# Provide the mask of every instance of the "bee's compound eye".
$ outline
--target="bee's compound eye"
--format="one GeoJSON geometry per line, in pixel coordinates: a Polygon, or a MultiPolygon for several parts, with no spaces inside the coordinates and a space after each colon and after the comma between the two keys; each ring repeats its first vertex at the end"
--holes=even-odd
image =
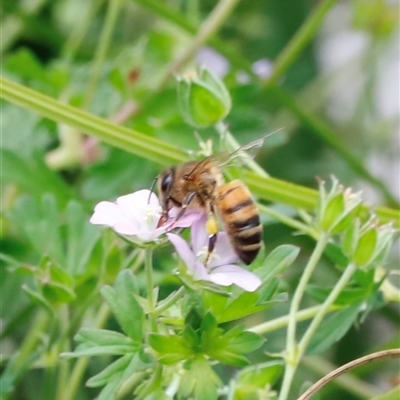
{"type": "Polygon", "coordinates": [[[163,192],[167,192],[169,189],[173,181],[173,175],[174,174],[170,173],[166,175],[162,178],[161,185],[161,189],[163,192]]]}

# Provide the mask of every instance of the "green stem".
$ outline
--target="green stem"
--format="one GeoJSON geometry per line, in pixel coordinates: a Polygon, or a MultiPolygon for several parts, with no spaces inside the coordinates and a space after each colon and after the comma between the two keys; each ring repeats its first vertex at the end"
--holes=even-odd
{"type": "Polygon", "coordinates": [[[169,65],[166,73],[160,84],[160,88],[163,88],[167,83],[172,75],[177,72],[183,67],[195,56],[197,52],[218,29],[223,23],[235,7],[239,0],[220,0],[217,5],[210,14],[207,19],[203,21],[194,37],[193,37],[192,41],[181,56],[180,56],[169,65]]]}
{"type": "Polygon", "coordinates": [[[153,249],[149,247],[145,249],[145,270],[147,285],[147,296],[149,307],[149,316],[153,332],[157,332],[157,326],[156,317],[154,313],[156,307],[154,295],[153,265],[152,262],[153,253],[153,249]]]}
{"type": "Polygon", "coordinates": [[[338,296],[345,287],[354,273],[357,269],[356,264],[349,264],[341,276],[339,280],[324,302],[316,315],[307,329],[298,345],[298,358],[300,359],[305,352],[310,341],[322,321],[328,310],[332,305],[338,296]]]}
{"type": "Polygon", "coordinates": [[[49,315],[46,311],[39,311],[36,316],[34,321],[22,344],[19,348],[18,355],[16,360],[13,366],[13,368],[17,370],[21,368],[29,357],[32,352],[37,349],[38,342],[41,338],[42,332],[45,332],[48,326],[50,320],[49,315]]]}
{"type": "MultiPolygon", "coordinates": [[[[58,313],[60,322],[60,326],[61,332],[58,353],[66,352],[70,351],[70,344],[68,339],[67,334],[69,330],[69,325],[70,315],[68,306],[65,304],[60,307],[58,313]]],[[[69,361],[65,359],[59,360],[56,399],[62,399],[64,393],[67,386],[66,382],[70,371],[70,365],[69,361]]]]}
{"type": "Polygon", "coordinates": [[[286,343],[286,363],[284,376],[279,397],[279,400],[286,400],[289,394],[291,384],[299,361],[298,350],[296,343],[296,316],[300,307],[300,303],[312,274],[316,266],[320,259],[329,239],[329,235],[325,233],[322,233],[319,238],[312,254],[304,270],[300,280],[295,290],[290,309],[286,343]]]}
{"type": "Polygon", "coordinates": [[[93,98],[102,70],[104,64],[114,28],[118,15],[119,10],[123,0],[109,0],[104,24],[98,42],[94,58],[93,66],[85,93],[84,106],[85,110],[89,108],[93,98]]]}
{"type": "MultiPolygon", "coordinates": [[[[0,96],[6,100],[31,110],[58,123],[64,123],[81,131],[91,135],[111,145],[132,153],[144,158],[164,165],[185,162],[188,158],[187,152],[175,146],[152,137],[113,123],[84,111],[58,101],[50,97],[0,76],[0,96]]],[[[278,202],[297,208],[308,210],[313,210],[317,202],[318,191],[271,177],[267,178],[261,177],[251,171],[244,171],[244,180],[255,195],[264,200],[278,202]]],[[[376,212],[382,223],[394,221],[395,226],[400,227],[400,211],[384,207],[377,207],[376,212]]]]}
{"type": "Polygon", "coordinates": [[[159,306],[155,308],[153,314],[156,318],[158,316],[168,309],[173,305],[181,298],[183,297],[186,291],[185,287],[183,286],[182,286],[169,298],[159,306]]]}
{"type": "Polygon", "coordinates": [[[96,0],[87,3],[87,8],[86,8],[84,17],[80,24],[71,32],[63,48],[63,52],[67,58],[73,58],[76,52],[89,29],[89,25],[93,22],[94,17],[104,2],[104,0],[96,0]]]}
{"type": "MultiPolygon", "coordinates": [[[[285,315],[260,324],[246,330],[259,334],[263,334],[283,328],[287,326],[290,319],[289,315],[285,315]]],[[[304,321],[313,318],[318,312],[321,306],[310,307],[300,311],[296,312],[296,322],[304,321]]],[[[328,312],[332,312],[336,311],[342,307],[337,306],[333,306],[329,308],[328,312]]]]}
{"type": "Polygon", "coordinates": [[[326,15],[330,10],[339,0],[324,0],[326,1],[321,1],[312,14],[311,14],[292,38],[288,44],[275,60],[273,72],[264,83],[265,86],[273,85],[277,83],[278,79],[285,73],[296,60],[300,54],[313,38],[324,20],[326,15]]]}
{"type": "MultiPolygon", "coordinates": [[[[164,2],[160,2],[159,0],[133,0],[138,4],[150,10],[159,17],[169,21],[174,27],[178,27],[189,33],[194,35],[200,28],[200,24],[195,23],[185,15],[175,8],[164,2]]],[[[208,44],[214,48],[228,59],[235,68],[242,70],[246,72],[253,77],[256,78],[251,68],[251,66],[243,56],[238,53],[237,49],[225,41],[221,40],[216,37],[209,37],[208,44]]]]}

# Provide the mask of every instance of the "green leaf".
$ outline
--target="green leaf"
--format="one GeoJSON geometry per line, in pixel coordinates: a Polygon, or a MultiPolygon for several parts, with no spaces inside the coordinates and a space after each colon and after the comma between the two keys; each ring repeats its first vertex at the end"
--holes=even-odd
{"type": "Polygon", "coordinates": [[[349,260],[343,252],[341,248],[338,246],[332,243],[328,243],[324,250],[324,255],[328,257],[332,262],[333,263],[340,267],[344,268],[349,264],[349,260]]]}
{"type": "Polygon", "coordinates": [[[52,260],[60,265],[65,265],[65,259],[62,242],[59,229],[59,216],[55,197],[49,194],[44,194],[40,203],[36,202],[32,197],[24,196],[18,199],[12,212],[11,216],[19,230],[23,232],[37,253],[44,255],[48,255],[52,260]]]}
{"type": "Polygon", "coordinates": [[[75,300],[76,296],[73,290],[69,287],[65,285],[54,282],[45,282],[42,286],[42,293],[45,298],[54,305],[57,305],[65,303],[69,303],[75,300]]]}
{"type": "Polygon", "coordinates": [[[326,317],[312,338],[307,350],[307,354],[317,354],[322,352],[330,347],[344,336],[357,318],[362,302],[358,302],[350,306],[326,317]]]}
{"type": "Polygon", "coordinates": [[[257,334],[250,332],[244,331],[237,336],[233,337],[229,342],[226,348],[227,351],[234,352],[241,354],[249,353],[258,349],[265,341],[262,337],[257,334]]]}
{"type": "Polygon", "coordinates": [[[217,389],[222,383],[207,361],[203,357],[198,357],[185,364],[185,368],[183,370],[183,376],[180,383],[179,392],[180,396],[184,398],[191,398],[191,394],[195,400],[213,400],[218,398],[217,389]]]}
{"type": "Polygon", "coordinates": [[[139,359],[137,353],[134,356],[130,358],[128,365],[124,368],[110,376],[110,377],[106,385],[97,398],[97,400],[105,400],[114,399],[118,391],[124,383],[134,375],[134,373],[143,367],[139,359]]]}
{"type": "Polygon", "coordinates": [[[134,372],[149,368],[153,363],[147,354],[133,353],[135,354],[127,354],[121,357],[117,360],[108,366],[102,371],[88,380],[86,385],[90,387],[100,387],[106,385],[113,376],[114,375],[122,373],[128,369],[134,372]]]}
{"type": "Polygon", "coordinates": [[[72,352],[62,354],[63,357],[78,357],[92,355],[102,355],[106,354],[119,355],[123,355],[127,353],[132,353],[138,350],[137,344],[123,334],[116,332],[107,330],[86,328],[82,328],[75,337],[76,341],[80,342],[76,349],[72,352]]]}
{"type": "MultiPolygon", "coordinates": [[[[358,301],[368,298],[371,292],[371,287],[366,287],[362,288],[353,288],[343,289],[333,304],[343,306],[350,305],[358,301]]],[[[314,285],[308,285],[307,292],[311,298],[319,302],[319,303],[323,303],[328,296],[331,292],[332,288],[321,287],[314,285]]]]}
{"type": "Polygon", "coordinates": [[[370,260],[373,255],[375,251],[378,239],[378,235],[377,230],[373,227],[366,232],[360,236],[357,247],[353,255],[353,259],[356,264],[360,266],[366,266],[370,260]]]}
{"type": "Polygon", "coordinates": [[[2,168],[0,168],[0,177],[2,184],[10,183],[16,185],[24,191],[33,196],[38,201],[42,199],[43,193],[51,193],[55,196],[57,203],[62,209],[73,196],[73,192],[67,185],[55,172],[51,170],[44,164],[42,155],[31,158],[22,156],[4,149],[0,149],[0,157],[2,161],[2,168]]]}
{"type": "Polygon", "coordinates": [[[143,337],[143,333],[144,313],[134,295],[137,291],[137,283],[131,271],[127,270],[123,270],[118,275],[114,287],[106,286],[101,289],[101,293],[103,297],[109,305],[112,311],[125,333],[135,341],[141,344],[143,337]]]}
{"type": "Polygon", "coordinates": [[[170,336],[153,333],[149,335],[149,343],[151,347],[159,353],[161,357],[159,359],[163,362],[167,364],[172,364],[179,361],[187,359],[193,355],[192,349],[188,346],[188,344],[184,338],[179,336],[170,336]]]}
{"type": "Polygon", "coordinates": [[[221,323],[236,320],[244,317],[258,312],[264,310],[270,306],[268,303],[258,305],[259,298],[259,294],[256,292],[246,292],[243,293],[229,304],[218,317],[218,321],[221,323]]]}
{"type": "Polygon", "coordinates": [[[293,263],[299,253],[300,248],[290,245],[281,245],[274,249],[267,257],[264,262],[262,266],[254,271],[255,275],[256,273],[264,283],[268,281],[271,278],[281,273],[289,266],[293,263]]]}
{"type": "Polygon", "coordinates": [[[8,71],[22,78],[31,79],[37,81],[46,81],[46,71],[34,54],[26,48],[23,48],[16,51],[9,57],[5,63],[4,68],[8,71]]]}
{"type": "Polygon", "coordinates": [[[100,387],[106,385],[112,378],[112,376],[126,369],[135,355],[133,354],[127,354],[117,359],[115,362],[114,362],[107,366],[106,368],[96,375],[90,378],[85,384],[89,387],[100,387]]]}
{"type": "Polygon", "coordinates": [[[275,360],[259,364],[252,365],[243,369],[238,373],[237,378],[237,385],[238,387],[250,385],[259,388],[263,388],[268,384],[272,385],[278,380],[282,373],[284,368],[284,360],[275,360]]]}
{"type": "Polygon", "coordinates": [[[46,298],[41,293],[30,288],[26,285],[22,285],[22,290],[27,294],[29,298],[33,303],[38,304],[42,306],[52,314],[56,311],[54,309],[52,306],[46,298]]]}

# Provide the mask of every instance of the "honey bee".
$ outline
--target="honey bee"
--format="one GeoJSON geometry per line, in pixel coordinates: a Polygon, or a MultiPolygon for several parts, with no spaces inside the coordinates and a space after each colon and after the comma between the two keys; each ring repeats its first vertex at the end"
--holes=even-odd
{"type": "Polygon", "coordinates": [[[157,183],[162,209],[162,216],[159,222],[160,226],[168,220],[168,212],[174,206],[181,208],[176,219],[180,219],[187,210],[204,210],[208,215],[206,226],[209,235],[208,252],[204,265],[206,266],[216,245],[218,230],[217,215],[221,221],[237,256],[247,265],[252,263],[260,250],[262,239],[262,227],[258,210],[249,190],[243,182],[237,179],[227,183],[223,179],[222,170],[228,165],[241,165],[253,157],[264,141],[263,137],[239,148],[232,153],[223,152],[212,155],[200,161],[191,161],[165,169],[157,178],[157,183]]]}

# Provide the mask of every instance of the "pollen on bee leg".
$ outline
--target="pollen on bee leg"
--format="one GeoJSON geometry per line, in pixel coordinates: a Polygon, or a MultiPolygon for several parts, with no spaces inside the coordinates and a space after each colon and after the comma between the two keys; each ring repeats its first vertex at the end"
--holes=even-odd
{"type": "Polygon", "coordinates": [[[206,223],[206,229],[209,235],[213,235],[217,233],[218,231],[218,227],[217,222],[214,216],[211,214],[208,219],[206,223]]]}

